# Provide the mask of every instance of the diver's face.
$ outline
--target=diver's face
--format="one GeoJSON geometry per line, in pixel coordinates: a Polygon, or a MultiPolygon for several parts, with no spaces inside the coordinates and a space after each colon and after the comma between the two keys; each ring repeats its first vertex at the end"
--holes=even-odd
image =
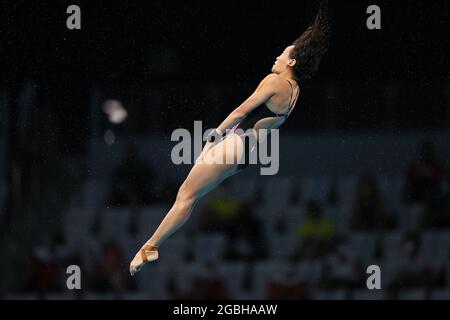
{"type": "Polygon", "coordinates": [[[296,60],[291,58],[291,53],[294,48],[294,45],[290,45],[292,46],[289,46],[284,50],[282,54],[277,57],[275,62],[273,66],[272,67],[272,72],[276,74],[279,74],[283,72],[288,68],[292,68],[295,64],[296,60]]]}

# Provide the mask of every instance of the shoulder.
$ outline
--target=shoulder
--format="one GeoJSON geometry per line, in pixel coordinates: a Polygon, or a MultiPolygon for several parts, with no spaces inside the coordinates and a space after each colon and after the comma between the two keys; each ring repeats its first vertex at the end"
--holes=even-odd
{"type": "Polygon", "coordinates": [[[263,84],[278,84],[282,82],[283,82],[283,78],[276,74],[272,73],[268,75],[260,82],[263,84]]]}
{"type": "Polygon", "coordinates": [[[283,85],[283,78],[278,75],[272,73],[268,75],[260,82],[259,86],[260,90],[262,87],[263,89],[272,91],[274,93],[278,91],[283,85]]]}

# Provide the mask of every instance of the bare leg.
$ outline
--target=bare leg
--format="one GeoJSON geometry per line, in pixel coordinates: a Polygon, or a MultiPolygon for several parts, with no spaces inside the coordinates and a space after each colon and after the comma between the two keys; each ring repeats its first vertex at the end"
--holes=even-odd
{"type": "Polygon", "coordinates": [[[204,159],[193,166],[189,174],[179,189],[175,202],[157,229],[152,236],[137,253],[130,265],[130,272],[132,275],[140,270],[141,267],[147,262],[158,259],[158,249],[161,244],[181,227],[188,219],[197,201],[209,192],[217,187],[221,182],[235,173],[237,166],[237,161],[242,155],[243,148],[241,139],[236,135],[231,135],[224,141],[209,150],[204,159]],[[218,163],[208,164],[207,161],[213,159],[224,159],[224,157],[231,157],[234,161],[228,164],[224,163],[218,163]]]}

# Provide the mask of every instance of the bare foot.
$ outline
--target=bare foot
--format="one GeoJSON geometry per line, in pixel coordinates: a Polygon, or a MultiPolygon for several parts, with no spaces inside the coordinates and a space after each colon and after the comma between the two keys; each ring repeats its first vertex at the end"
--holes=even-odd
{"type": "Polygon", "coordinates": [[[138,252],[133,259],[130,264],[130,272],[131,276],[135,276],[133,275],[141,270],[141,269],[147,262],[151,262],[157,260],[159,256],[158,250],[155,246],[144,245],[138,252]]]}

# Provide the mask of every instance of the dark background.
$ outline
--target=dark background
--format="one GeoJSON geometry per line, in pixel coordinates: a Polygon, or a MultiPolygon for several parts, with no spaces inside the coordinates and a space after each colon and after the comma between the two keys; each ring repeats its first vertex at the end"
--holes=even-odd
{"type": "MultiPolygon", "coordinates": [[[[50,111],[58,117],[56,130],[72,138],[70,144],[65,143],[65,148],[74,152],[82,151],[88,128],[88,112],[85,104],[93,87],[112,88],[121,87],[123,92],[114,91],[116,96],[129,102],[134,98],[136,103],[128,103],[129,107],[139,108],[150,120],[138,126],[147,132],[155,131],[150,118],[164,113],[163,120],[170,131],[187,120],[202,119],[214,123],[224,117],[231,108],[239,104],[268,72],[277,55],[301,34],[311,20],[316,9],[314,1],[288,1],[278,4],[268,1],[223,2],[213,3],[202,2],[182,3],[177,1],[157,2],[79,2],[82,12],[82,30],[69,31],[65,26],[68,2],[62,1],[56,4],[17,1],[2,3],[1,18],[1,87],[17,91],[26,80],[36,85],[40,106],[51,100],[50,111]],[[170,100],[162,109],[152,110],[139,106],[140,98],[129,89],[153,84],[163,87],[170,100]],[[215,105],[211,105],[199,89],[206,82],[237,86],[235,94],[227,95],[215,105]],[[198,87],[181,87],[186,84],[198,84],[198,87]]],[[[449,27],[448,6],[445,1],[422,2],[378,1],[378,5],[382,7],[382,29],[370,31],[364,26],[367,18],[366,9],[371,1],[346,1],[334,3],[334,26],[329,50],[315,79],[304,85],[303,101],[306,106],[301,116],[286,124],[287,130],[321,130],[326,129],[351,130],[382,129],[392,125],[401,128],[423,129],[448,126],[448,111],[444,106],[449,96],[447,83],[449,66],[446,31],[449,27]],[[328,100],[345,99],[344,107],[334,110],[320,99],[329,87],[338,89],[339,98],[332,95],[328,100]],[[383,97],[385,86],[393,87],[400,105],[389,106],[383,97]],[[392,117],[390,122],[384,116],[388,111],[392,117]],[[430,101],[434,102],[431,111],[427,106],[430,101]]]]}
{"type": "MultiPolygon", "coordinates": [[[[194,238],[214,233],[215,222],[197,229],[199,218],[167,244],[184,256],[162,259],[160,266],[172,265],[181,279],[168,281],[166,290],[155,290],[146,283],[160,277],[146,272],[138,280],[128,279],[128,261],[165,214],[189,168],[168,163],[170,132],[179,127],[191,129],[195,120],[204,120],[204,128],[217,126],[233,109],[245,100],[267,74],[277,56],[307,28],[317,11],[317,1],[59,1],[55,3],[32,1],[2,1],[0,5],[0,259],[0,298],[13,294],[43,298],[50,292],[65,293],[65,266],[70,263],[80,264],[89,276],[82,281],[87,293],[98,291],[115,297],[188,298],[214,299],[220,291],[195,290],[186,295],[176,285],[190,279],[188,270],[206,273],[187,244],[194,238]],[[131,216],[130,231],[114,245],[97,235],[103,223],[120,225],[121,214],[131,216]],[[129,114],[122,124],[109,124],[101,108],[107,99],[119,100],[129,114]],[[81,7],[81,30],[66,29],[66,8],[73,3],[81,7]],[[156,218],[136,234],[136,222],[151,216],[156,218]],[[115,133],[115,142],[107,146],[104,132],[115,133]],[[62,248],[74,257],[54,254],[62,248]],[[129,152],[129,145],[138,148],[138,155],[129,152]],[[91,255],[97,246],[104,248],[91,255]]],[[[329,48],[314,78],[302,84],[297,110],[283,126],[282,161],[280,175],[273,180],[251,180],[252,175],[234,179],[219,195],[233,194],[238,203],[248,187],[253,191],[250,205],[242,202],[242,219],[235,222],[234,236],[225,233],[226,244],[233,243],[231,237],[248,235],[257,249],[270,254],[262,261],[273,265],[280,248],[294,248],[295,244],[283,241],[296,238],[295,227],[319,207],[332,217],[338,239],[332,243],[362,243],[362,252],[353,247],[349,252],[366,263],[381,264],[394,279],[382,297],[401,298],[401,290],[425,290],[414,297],[450,297],[449,232],[450,228],[449,155],[450,102],[449,1],[330,1],[333,23],[329,48]],[[411,278],[401,278],[406,272],[397,265],[409,260],[387,254],[394,238],[402,242],[411,259],[430,257],[422,269],[411,262],[411,278]],[[386,200],[386,216],[372,219],[373,225],[355,226],[349,216],[356,212],[369,222],[372,209],[386,200]],[[373,4],[380,6],[382,30],[366,29],[366,8],[373,4]],[[363,260],[365,243],[373,244],[373,254],[363,260]],[[257,236],[258,224],[267,231],[265,243],[257,236]],[[319,196],[310,190],[323,188],[330,190],[319,196]],[[283,187],[294,195],[288,203],[283,187]]],[[[305,298],[322,299],[366,297],[365,270],[356,268],[357,287],[338,281],[328,287],[284,288],[283,294],[264,295],[261,289],[250,290],[237,298],[305,298]]],[[[327,253],[317,261],[303,260],[299,274],[309,279],[319,270],[347,268],[346,260],[328,263],[329,258],[350,253],[343,248],[327,253]]],[[[242,257],[236,261],[245,265],[245,277],[259,283],[270,279],[253,270],[260,258],[242,257]]],[[[194,216],[203,217],[201,207],[194,216]]]]}

